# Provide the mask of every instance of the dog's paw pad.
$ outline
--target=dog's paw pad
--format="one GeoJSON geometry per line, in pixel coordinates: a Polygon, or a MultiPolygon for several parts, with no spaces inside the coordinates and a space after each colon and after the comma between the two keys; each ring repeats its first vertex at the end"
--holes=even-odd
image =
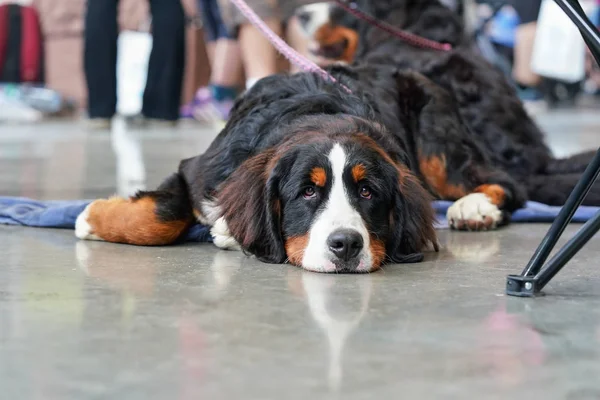
{"type": "Polygon", "coordinates": [[[75,227],[75,236],[80,239],[87,240],[104,240],[95,234],[94,228],[89,221],[90,207],[92,207],[94,203],[90,203],[79,215],[76,220],[75,227]]]}
{"type": "Polygon", "coordinates": [[[237,250],[241,250],[241,246],[237,242],[232,236],[229,230],[227,223],[223,217],[219,217],[211,229],[211,234],[213,238],[213,243],[218,247],[222,249],[237,250]]]}
{"type": "Polygon", "coordinates": [[[448,222],[451,228],[460,230],[477,231],[495,229],[502,220],[503,215],[501,210],[493,203],[489,197],[482,193],[471,193],[455,202],[447,211],[447,216],[448,222]]]}

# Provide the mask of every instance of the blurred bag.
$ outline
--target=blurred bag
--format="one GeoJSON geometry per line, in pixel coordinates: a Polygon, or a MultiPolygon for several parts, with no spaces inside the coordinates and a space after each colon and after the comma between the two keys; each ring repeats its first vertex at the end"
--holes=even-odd
{"type": "Polygon", "coordinates": [[[131,31],[124,31],[119,34],[118,42],[117,65],[117,112],[124,116],[129,116],[138,114],[142,111],[143,95],[146,83],[149,57],[152,47],[152,38],[151,34],[147,32],[131,31]]]}
{"type": "Polygon", "coordinates": [[[531,63],[531,67],[534,72],[542,76],[572,83],[580,81],[585,78],[585,44],[578,29],[569,18],[553,0],[544,0],[541,5],[531,63]]]}
{"type": "Polygon", "coordinates": [[[0,7],[0,82],[15,83],[36,83],[40,84],[44,82],[44,59],[42,30],[37,10],[32,6],[13,3],[2,3],[0,7]]]}

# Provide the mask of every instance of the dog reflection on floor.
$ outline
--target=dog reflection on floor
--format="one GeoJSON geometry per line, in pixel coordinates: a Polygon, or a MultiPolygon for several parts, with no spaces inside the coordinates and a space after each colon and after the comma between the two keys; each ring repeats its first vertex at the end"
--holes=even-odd
{"type": "Polygon", "coordinates": [[[499,235],[491,234],[485,237],[484,240],[474,240],[470,235],[466,235],[456,232],[451,232],[446,236],[445,243],[442,242],[442,247],[447,250],[453,259],[468,263],[479,263],[487,261],[496,256],[501,252],[501,244],[499,235]]]}
{"type": "MultiPolygon", "coordinates": [[[[363,275],[341,280],[339,276],[318,274],[295,268],[288,267],[287,282],[290,292],[303,298],[313,319],[326,336],[329,348],[327,382],[332,392],[339,392],[343,379],[343,356],[348,340],[366,315],[373,291],[373,279],[371,275],[363,275]]],[[[129,293],[135,296],[148,297],[156,295],[156,287],[160,285],[160,272],[170,268],[167,258],[159,257],[139,247],[137,263],[124,268],[122,259],[123,255],[120,251],[106,251],[106,244],[98,242],[80,241],[75,245],[75,255],[81,270],[88,276],[99,280],[104,285],[118,291],[129,293]]],[[[200,280],[192,285],[188,295],[197,306],[201,298],[203,303],[216,305],[223,300],[235,285],[245,259],[240,252],[220,251],[215,253],[213,259],[205,273],[197,274],[200,280]]],[[[176,268],[184,273],[187,268],[176,268]]],[[[127,247],[130,252],[137,248],[127,247]]]]}
{"type": "Polygon", "coordinates": [[[341,280],[338,276],[324,275],[303,271],[294,271],[299,282],[313,319],[324,332],[328,340],[329,352],[328,383],[331,391],[337,392],[340,388],[343,376],[343,354],[346,343],[351,334],[355,331],[366,314],[373,289],[373,281],[370,275],[362,276],[358,279],[341,280]]]}
{"type": "MultiPolygon", "coordinates": [[[[134,254],[135,263],[128,265],[124,268],[122,248],[117,247],[111,251],[107,251],[106,245],[100,242],[80,241],[75,244],[75,257],[80,268],[85,275],[96,279],[104,285],[110,288],[135,295],[147,297],[153,295],[159,282],[158,274],[170,268],[177,273],[186,273],[185,268],[172,269],[168,257],[157,257],[155,252],[149,252],[141,247],[128,249],[128,254],[134,254]]],[[[227,295],[232,280],[241,267],[244,260],[243,256],[240,252],[217,251],[214,255],[209,267],[207,273],[199,273],[194,278],[200,280],[196,283],[202,287],[201,291],[190,289],[189,298],[197,302],[200,295],[202,301],[209,303],[216,303],[227,295]]]]}

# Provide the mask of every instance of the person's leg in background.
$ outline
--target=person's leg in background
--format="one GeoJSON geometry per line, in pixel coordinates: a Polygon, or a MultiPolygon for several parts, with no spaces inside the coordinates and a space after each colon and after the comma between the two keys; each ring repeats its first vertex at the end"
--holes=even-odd
{"type": "MultiPolygon", "coordinates": [[[[228,11],[225,15],[230,18],[227,22],[230,27],[230,31],[237,33],[238,40],[241,51],[242,59],[246,77],[246,89],[248,89],[261,78],[274,74],[278,72],[277,61],[277,52],[265,36],[246,20],[233,5],[222,0],[220,3],[222,10],[228,11]]],[[[281,16],[277,0],[248,0],[247,3],[257,14],[277,35],[281,35],[282,29],[281,16]]]]}
{"type": "Polygon", "coordinates": [[[147,81],[143,99],[143,107],[142,112],[143,116],[151,120],[178,121],[181,100],[185,57],[185,17],[183,8],[179,0],[150,0],[150,6],[152,17],[152,28],[153,44],[149,62],[147,81]]]}
{"type": "Polygon", "coordinates": [[[199,89],[192,104],[188,107],[184,107],[182,114],[186,116],[193,116],[198,120],[204,122],[212,122],[227,119],[238,91],[240,85],[242,73],[242,65],[240,49],[236,40],[231,37],[223,21],[217,0],[199,0],[199,7],[202,13],[207,43],[214,43],[214,52],[211,65],[211,74],[209,86],[199,89]]]}
{"type": "MultiPolygon", "coordinates": [[[[309,49],[309,39],[304,32],[296,15],[295,16],[296,9],[304,5],[313,3],[315,1],[309,0],[280,0],[281,11],[284,17],[285,22],[285,34],[287,41],[297,52],[310,59],[312,58],[309,49]]],[[[293,63],[290,67],[290,72],[293,73],[302,72],[293,63]]]]}
{"type": "MultiPolygon", "coordinates": [[[[286,35],[288,43],[297,51],[304,56],[308,58],[312,58],[309,51],[309,42],[306,36],[303,32],[299,22],[296,16],[292,16],[287,20],[286,29],[286,35]]],[[[292,73],[303,72],[296,67],[293,63],[290,67],[290,72],[292,73]]]]}
{"type": "Polygon", "coordinates": [[[519,16],[520,20],[520,24],[517,29],[515,35],[514,61],[513,72],[514,79],[521,85],[529,87],[535,87],[539,85],[541,81],[540,77],[532,71],[531,64],[539,11],[541,6],[541,0],[512,0],[511,4],[519,16]]]}
{"type": "Polygon", "coordinates": [[[88,0],[85,16],[84,55],[84,70],[88,93],[88,116],[90,120],[90,127],[102,129],[110,127],[110,120],[116,112],[117,94],[116,79],[117,45],[118,30],[117,15],[118,0],[88,0]]]}
{"type": "Polygon", "coordinates": [[[236,98],[235,97],[242,75],[242,62],[240,44],[230,34],[222,19],[219,7],[217,0],[210,0],[213,17],[217,23],[218,28],[217,37],[217,42],[211,75],[211,85],[214,97],[217,101],[236,98]]]}
{"type": "Polygon", "coordinates": [[[220,33],[215,50],[215,54],[213,62],[209,87],[209,92],[217,112],[216,114],[219,119],[223,120],[227,119],[239,90],[242,74],[242,64],[240,47],[237,41],[229,37],[224,25],[221,20],[220,26],[224,29],[220,33]]]}
{"type": "Polygon", "coordinates": [[[209,63],[212,69],[218,38],[219,27],[218,26],[218,20],[215,20],[213,11],[211,6],[211,2],[215,2],[218,0],[197,0],[197,10],[200,14],[202,21],[202,26],[204,33],[204,40],[209,63]]]}
{"type": "Polygon", "coordinates": [[[533,115],[546,110],[547,106],[541,86],[543,81],[542,77],[536,74],[531,67],[531,63],[532,59],[537,27],[537,22],[542,0],[511,0],[510,3],[517,13],[519,18],[519,24],[516,29],[515,34],[513,53],[513,62],[512,75],[515,82],[518,86],[517,90],[519,96],[528,112],[533,115]]]}
{"type": "MultiPolygon", "coordinates": [[[[239,28],[239,41],[242,52],[242,58],[244,67],[246,74],[246,89],[251,88],[258,80],[278,72],[277,67],[277,52],[265,36],[252,25],[249,23],[244,23],[239,28]]],[[[279,19],[271,18],[263,21],[277,34],[281,36],[281,22],[279,19]]]]}

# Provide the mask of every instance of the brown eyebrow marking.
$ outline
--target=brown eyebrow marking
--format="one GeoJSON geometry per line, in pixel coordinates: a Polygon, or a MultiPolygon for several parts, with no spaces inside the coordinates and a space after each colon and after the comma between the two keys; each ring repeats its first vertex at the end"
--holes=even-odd
{"type": "Polygon", "coordinates": [[[354,166],[353,166],[351,170],[351,172],[354,182],[358,183],[360,181],[366,178],[366,169],[363,164],[358,164],[354,166]]]}
{"type": "Polygon", "coordinates": [[[311,170],[310,177],[311,181],[317,186],[322,187],[324,187],[327,179],[326,173],[324,169],[320,167],[315,167],[311,170]]]}

